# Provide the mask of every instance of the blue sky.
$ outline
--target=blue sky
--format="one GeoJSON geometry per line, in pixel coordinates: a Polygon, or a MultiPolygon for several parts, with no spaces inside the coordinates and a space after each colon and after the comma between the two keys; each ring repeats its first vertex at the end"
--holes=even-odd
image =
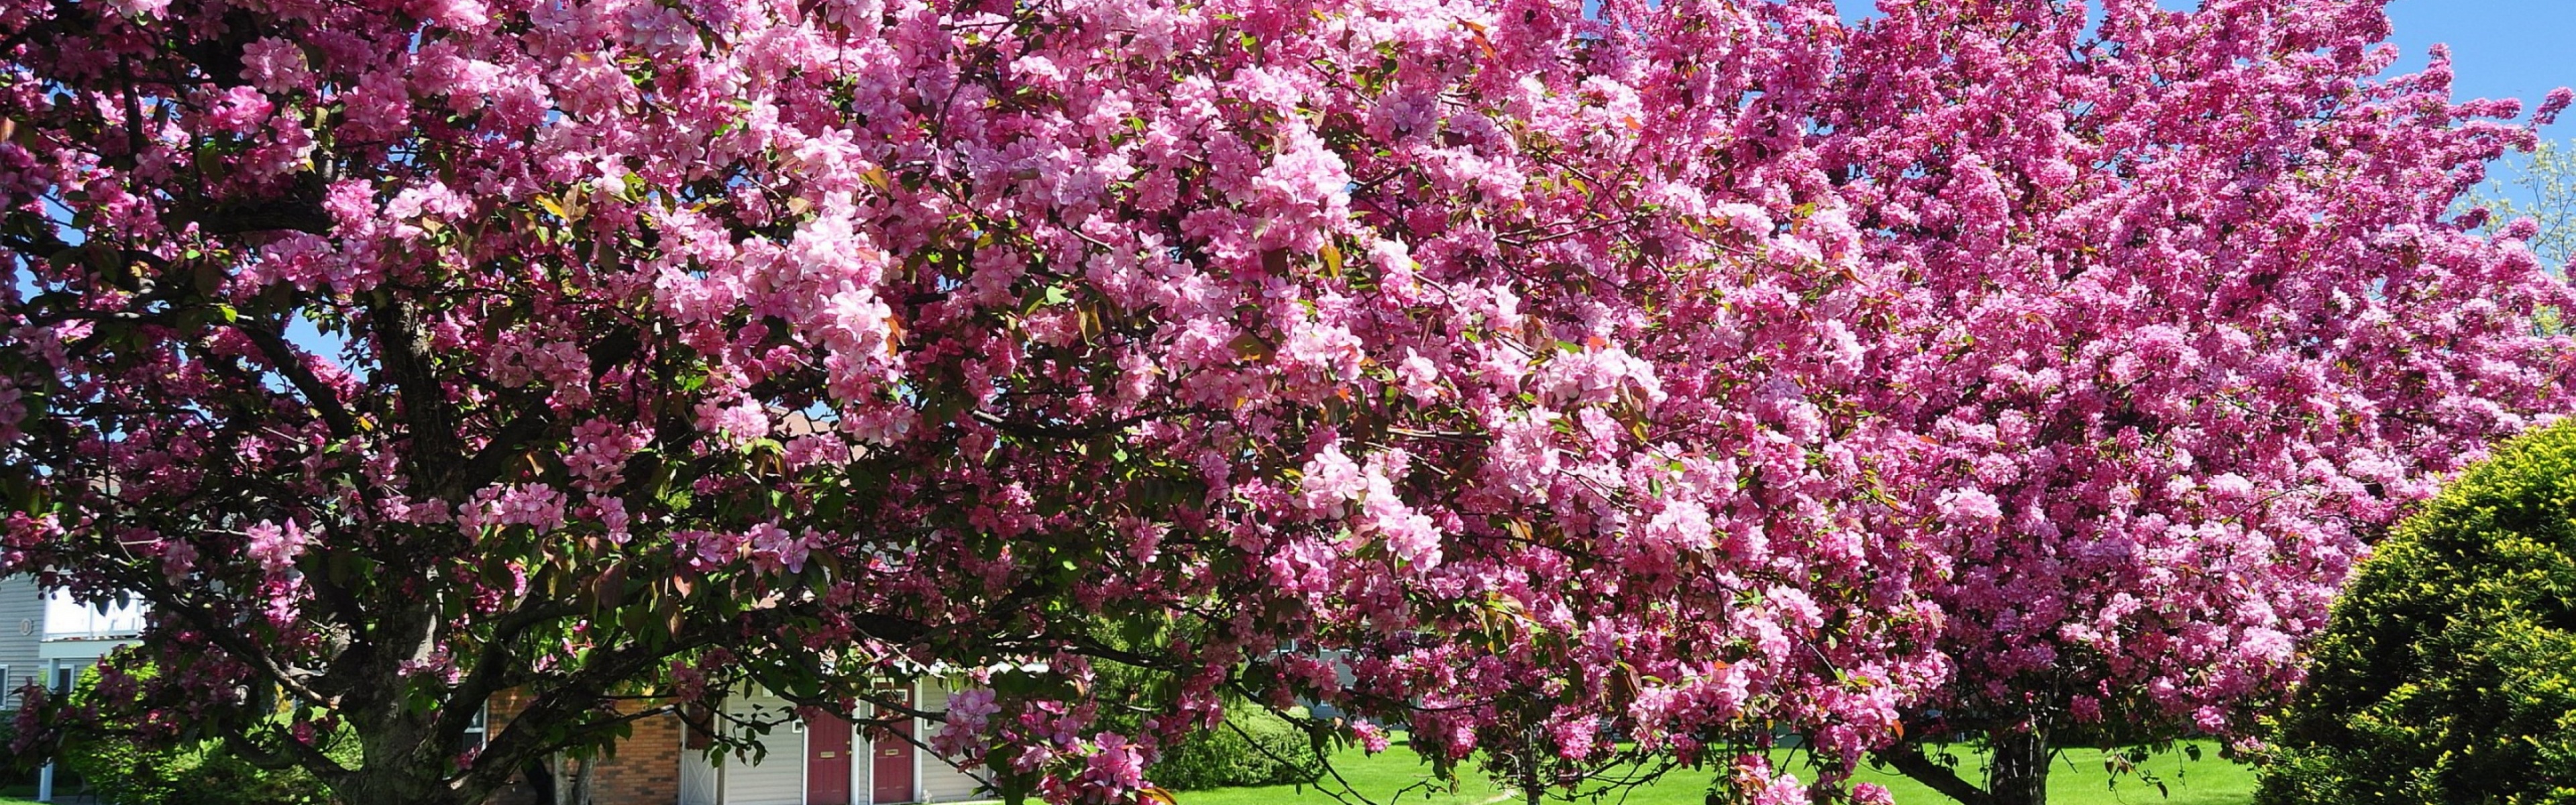
{"type": "MultiPolygon", "coordinates": [[[[2533,106],[2553,87],[2576,86],[2576,0],[2396,0],[2389,7],[2396,42],[2402,48],[2401,71],[2422,67],[2429,46],[2437,42],[2450,44],[2454,64],[2455,98],[2516,97],[2533,106]]],[[[2576,134],[2576,122],[2564,119],[2546,133],[2560,139],[2576,134]]]]}
{"type": "MultiPolygon", "coordinates": [[[[2452,48],[2456,95],[2457,99],[2515,97],[2525,100],[2527,110],[2553,87],[2576,86],[2576,0],[2395,0],[2388,5],[2394,41],[2402,50],[2397,70],[2408,73],[2424,66],[2430,45],[2444,42],[2452,48]]],[[[1875,0],[1835,0],[1847,19],[1875,14],[1875,0]]],[[[2576,113],[2546,132],[2558,139],[2576,135],[2576,113]]],[[[2187,0],[2160,0],[2169,8],[2192,8],[2198,4],[2187,0]]]]}

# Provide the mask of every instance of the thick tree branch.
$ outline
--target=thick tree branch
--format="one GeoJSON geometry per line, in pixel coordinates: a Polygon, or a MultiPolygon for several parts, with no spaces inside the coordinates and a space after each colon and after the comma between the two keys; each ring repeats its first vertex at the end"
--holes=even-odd
{"type": "Polygon", "coordinates": [[[209,640],[273,681],[293,695],[313,703],[327,706],[334,700],[310,688],[305,675],[288,668],[232,624],[216,619],[212,613],[187,601],[185,597],[163,585],[135,585],[137,589],[159,588],[160,596],[145,595],[155,610],[173,613],[185,619],[209,640]]]}
{"type": "Polygon", "coordinates": [[[478,451],[459,468],[450,479],[458,496],[447,499],[455,500],[498,479],[520,458],[526,454],[529,444],[545,434],[555,423],[542,397],[537,397],[524,406],[478,451]]]}
{"type": "Polygon", "coordinates": [[[648,668],[664,660],[714,643],[713,634],[674,635],[673,641],[648,650],[633,643],[593,651],[583,668],[542,688],[509,724],[488,739],[484,749],[460,781],[469,789],[484,791],[497,789],[529,759],[580,744],[583,739],[606,738],[605,726],[593,731],[582,715],[604,704],[611,687],[640,677],[648,668]],[[547,740],[545,732],[556,727],[570,727],[577,737],[570,740],[547,740]]]}
{"type": "Polygon", "coordinates": [[[1990,805],[1992,798],[1980,787],[1959,776],[1954,768],[1935,761],[1924,755],[1919,742],[1907,741],[1892,747],[1874,752],[1873,756],[1914,780],[1965,805],[1990,805]]]}
{"type": "Polygon", "coordinates": [[[1091,438],[1118,432],[1142,423],[1173,416],[1210,413],[1199,409],[1178,409],[1143,413],[1106,421],[1077,423],[1047,424],[1013,421],[993,412],[981,410],[971,411],[971,418],[1002,432],[1020,437],[1067,440],[1091,438]]]}
{"type": "Polygon", "coordinates": [[[322,381],[296,350],[284,338],[281,330],[264,322],[256,323],[245,319],[234,327],[254,342],[269,361],[306,399],[339,438],[350,438],[358,434],[357,421],[331,387],[322,381]]]}
{"type": "MultiPolygon", "coordinates": [[[[545,605],[546,599],[530,595],[520,606],[496,620],[470,674],[452,690],[450,701],[458,703],[481,702],[496,694],[508,684],[507,672],[517,667],[511,663],[515,643],[533,627],[546,621],[578,614],[577,608],[561,604],[545,605]]],[[[451,707],[439,720],[436,729],[440,735],[453,731],[460,734],[473,714],[464,707],[451,707]]]]}
{"type": "Polygon", "coordinates": [[[227,731],[222,736],[227,749],[251,764],[264,769],[277,770],[298,767],[324,774],[346,773],[348,769],[319,748],[300,741],[271,724],[266,729],[278,737],[278,746],[273,748],[256,743],[246,734],[227,731]]]}
{"type": "Polygon", "coordinates": [[[220,236],[265,232],[291,231],[317,235],[329,235],[336,223],[330,215],[317,204],[309,201],[275,201],[262,204],[213,206],[200,210],[181,212],[182,219],[195,225],[201,234],[220,236]]]}
{"type": "Polygon", "coordinates": [[[469,489],[459,489],[454,479],[464,456],[454,416],[433,358],[430,335],[418,324],[414,301],[397,299],[381,288],[370,306],[369,324],[386,378],[393,385],[400,410],[391,419],[400,423],[410,445],[403,455],[404,470],[412,482],[426,492],[413,497],[449,501],[460,501],[469,489]]]}

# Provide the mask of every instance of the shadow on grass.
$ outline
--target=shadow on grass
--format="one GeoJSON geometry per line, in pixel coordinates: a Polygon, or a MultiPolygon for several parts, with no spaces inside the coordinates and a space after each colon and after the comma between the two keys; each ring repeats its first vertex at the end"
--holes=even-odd
{"type": "MultiPolygon", "coordinates": [[[[2166,785],[2166,793],[2132,775],[2114,779],[2105,769],[2101,750],[2064,749],[2049,779],[2051,805],[2249,805],[2256,787],[2253,768],[2219,758],[2214,742],[2198,742],[2202,751],[2197,761],[2179,752],[2157,755],[2144,764],[2166,785]]],[[[1374,757],[1354,748],[1335,753],[1332,764],[1352,789],[1354,804],[1361,799],[1386,805],[1479,805],[1490,802],[1520,802],[1520,797],[1471,768],[1462,770],[1453,788],[1432,779],[1431,768],[1401,742],[1374,757]]],[[[1598,798],[1580,797],[1577,805],[1703,805],[1713,772],[1680,769],[1644,786],[1598,798]]],[[[1339,802],[1330,794],[1311,785],[1231,788],[1176,792],[1179,805],[1321,805],[1339,802]]],[[[1947,805],[1953,801],[1894,772],[1865,768],[1854,779],[1887,786],[1900,805],[1947,805]]],[[[1803,780],[1814,780],[1813,770],[1804,767],[1803,755],[1777,749],[1772,758],[1803,780]]],[[[1960,774],[1972,780],[1982,779],[1982,758],[1962,752],[1960,774]]],[[[1549,801],[1567,802],[1562,795],[1552,791],[1549,801]]]]}

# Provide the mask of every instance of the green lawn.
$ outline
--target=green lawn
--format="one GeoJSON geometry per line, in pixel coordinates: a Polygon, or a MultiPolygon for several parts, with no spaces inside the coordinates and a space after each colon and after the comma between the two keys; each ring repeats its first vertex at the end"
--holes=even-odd
{"type": "MultiPolygon", "coordinates": [[[[2115,787],[2102,765],[2102,753],[2092,749],[2066,749],[2050,778],[2051,805],[2243,805],[2251,802],[2255,781],[2253,769],[2218,758],[2216,744],[2202,742],[2200,760],[2194,761],[2177,752],[2155,756],[2146,765],[2169,787],[2170,798],[2133,775],[2120,778],[2115,787]]],[[[1429,767],[1401,745],[1373,758],[1353,748],[1335,756],[1334,765],[1353,791],[1376,803],[1421,803],[1425,805],[1476,805],[1501,797],[1506,791],[1472,770],[1462,774],[1457,791],[1428,789],[1429,767]]],[[[1278,786],[1178,792],[1179,805],[1265,805],[1269,803],[1334,803],[1334,797],[1313,787],[1278,786]]],[[[1629,791],[1623,803],[1615,796],[1598,801],[1603,805],[1701,805],[1711,773],[1681,770],[1648,786],[1629,791]]],[[[1887,786],[1901,805],[1943,805],[1953,801],[1899,775],[1864,768],[1857,779],[1887,786]]],[[[1982,777],[1981,757],[1961,751],[1961,775],[1975,781],[1982,777]]],[[[1774,754],[1778,762],[1795,763],[1789,751],[1774,754]]],[[[1801,779],[1813,780],[1813,773],[1792,766],[1801,779]]]]}
{"type": "MultiPolygon", "coordinates": [[[[1334,777],[1347,784],[1348,790],[1372,802],[1435,805],[1476,805],[1495,798],[1505,792],[1482,775],[1469,771],[1461,774],[1454,791],[1431,777],[1430,767],[1401,742],[1391,750],[1373,757],[1354,747],[1334,756],[1334,775],[1327,775],[1324,785],[1334,791],[1344,790],[1334,777]]],[[[1179,805],[1266,805],[1284,802],[1335,803],[1334,797],[1314,786],[1276,786],[1216,789],[1177,793],[1179,805]]]]}
{"type": "MultiPolygon", "coordinates": [[[[2103,752],[2093,749],[2064,749],[2048,781],[2051,805],[2244,805],[2251,802],[2257,782],[2253,768],[2220,758],[2216,742],[2197,742],[2202,758],[2194,762],[2179,752],[2153,756],[2145,764],[2169,789],[2170,798],[2136,776],[2123,776],[2115,781],[2103,768],[2103,752]]],[[[1925,803],[1936,804],[1954,802],[1891,771],[1883,773],[1864,768],[1859,779],[1888,786],[1899,804],[1925,803]]],[[[1961,751],[1961,775],[1973,781],[1982,781],[1982,757],[1961,751]]]]}

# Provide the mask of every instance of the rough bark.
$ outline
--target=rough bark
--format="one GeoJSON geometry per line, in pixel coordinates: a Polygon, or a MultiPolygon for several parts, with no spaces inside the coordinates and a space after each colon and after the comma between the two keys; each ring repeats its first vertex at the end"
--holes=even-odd
{"type": "Polygon", "coordinates": [[[1983,786],[1960,775],[1956,769],[1926,756],[1920,743],[1910,741],[1873,753],[1881,762],[1934,791],[1966,805],[2044,805],[2047,798],[2047,777],[2052,756],[2046,732],[1999,729],[1989,733],[1988,743],[1990,755],[1983,786]]]}
{"type": "Polygon", "coordinates": [[[2027,732],[1995,732],[1990,737],[1991,754],[1986,789],[1988,805],[2044,805],[2047,799],[2046,786],[2051,757],[2045,732],[2035,729],[2027,732]]]}
{"type": "Polygon", "coordinates": [[[380,803],[384,805],[474,805],[487,798],[490,792],[474,792],[447,785],[437,779],[421,776],[406,768],[388,767],[384,768],[363,768],[351,771],[332,787],[339,801],[351,803],[380,803]]]}
{"type": "Polygon", "coordinates": [[[1908,742],[1877,752],[1876,757],[1901,773],[1935,791],[1967,805],[1985,805],[1988,801],[1986,792],[1975,784],[1958,775],[1952,767],[1933,760],[1924,754],[1919,743],[1908,742]]]}

